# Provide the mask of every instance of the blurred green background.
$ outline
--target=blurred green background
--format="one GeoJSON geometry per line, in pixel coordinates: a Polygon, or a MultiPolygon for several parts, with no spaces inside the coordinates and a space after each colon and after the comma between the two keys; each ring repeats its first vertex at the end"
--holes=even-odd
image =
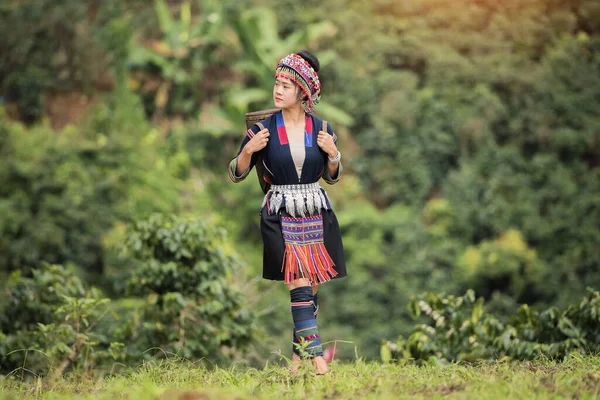
{"type": "MultiPolygon", "coordinates": [[[[244,113],[272,107],[271,90],[276,62],[286,54],[306,48],[320,57],[323,101],[314,111],[334,126],[344,158],[344,179],[328,189],[342,228],[349,277],[321,286],[319,322],[324,341],[339,340],[338,358],[378,358],[381,343],[409,333],[414,325],[407,306],[411,296],[427,291],[460,294],[471,288],[486,300],[485,311],[504,321],[524,303],[532,308],[563,307],[578,300],[587,287],[600,288],[600,3],[596,0],[329,0],[87,0],[4,0],[0,5],[0,282],[0,375],[23,365],[23,354],[10,351],[28,348],[47,349],[36,365],[69,355],[80,325],[58,332],[67,314],[64,298],[110,299],[115,318],[103,318],[86,340],[101,364],[102,353],[124,364],[152,356],[143,352],[154,346],[191,358],[224,359],[261,364],[290,354],[292,324],[285,285],[260,280],[262,256],[258,211],[263,196],[254,175],[237,186],[228,180],[227,165],[244,137],[244,113]],[[188,279],[196,283],[190,287],[179,284],[188,279]]],[[[85,306],[66,302],[85,325],[85,306]]]]}

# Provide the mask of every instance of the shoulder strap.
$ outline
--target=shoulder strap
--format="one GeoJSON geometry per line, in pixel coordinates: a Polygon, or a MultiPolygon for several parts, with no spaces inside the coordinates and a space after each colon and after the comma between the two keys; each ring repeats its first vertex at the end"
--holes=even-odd
{"type": "Polygon", "coordinates": [[[328,124],[326,120],[321,121],[323,122],[322,125],[322,129],[324,132],[328,132],[328,124]]]}
{"type": "MultiPolygon", "coordinates": [[[[270,184],[266,182],[264,178],[263,152],[262,150],[257,153],[257,161],[255,167],[257,174],[258,179],[262,190],[266,195],[270,188],[270,184]]],[[[259,121],[254,124],[259,127],[260,131],[261,130],[265,129],[264,125],[259,121]]]]}

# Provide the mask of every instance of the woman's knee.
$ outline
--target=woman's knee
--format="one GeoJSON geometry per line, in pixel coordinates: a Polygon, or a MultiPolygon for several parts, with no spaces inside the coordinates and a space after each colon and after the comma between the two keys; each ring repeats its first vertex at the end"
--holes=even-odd
{"type": "MultiPolygon", "coordinates": [[[[289,290],[292,290],[299,287],[307,286],[311,286],[309,279],[305,278],[301,278],[303,279],[299,279],[286,284],[289,290]]],[[[313,291],[314,293],[314,288],[313,291]]]]}

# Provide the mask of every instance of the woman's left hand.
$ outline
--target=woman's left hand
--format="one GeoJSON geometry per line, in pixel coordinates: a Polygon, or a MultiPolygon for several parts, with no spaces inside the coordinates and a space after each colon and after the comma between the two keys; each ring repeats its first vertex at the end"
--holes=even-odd
{"type": "Polygon", "coordinates": [[[330,158],[336,158],[338,151],[333,139],[332,135],[324,131],[319,131],[317,138],[317,143],[320,148],[327,153],[330,158]]]}

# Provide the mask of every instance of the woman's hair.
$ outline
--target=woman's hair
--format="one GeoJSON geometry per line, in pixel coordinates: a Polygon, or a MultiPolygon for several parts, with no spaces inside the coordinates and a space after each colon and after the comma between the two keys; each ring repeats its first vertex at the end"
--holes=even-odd
{"type": "Polygon", "coordinates": [[[308,51],[306,50],[302,50],[296,53],[296,54],[300,56],[310,64],[315,71],[315,72],[319,72],[320,67],[320,63],[317,57],[308,51]]]}
{"type": "MultiPolygon", "coordinates": [[[[306,50],[301,50],[296,53],[296,54],[303,58],[303,59],[309,63],[314,70],[314,71],[318,73],[320,68],[320,63],[317,57],[313,54],[306,50]]],[[[299,99],[305,99],[306,95],[300,90],[299,90],[297,95],[299,99]]]]}

